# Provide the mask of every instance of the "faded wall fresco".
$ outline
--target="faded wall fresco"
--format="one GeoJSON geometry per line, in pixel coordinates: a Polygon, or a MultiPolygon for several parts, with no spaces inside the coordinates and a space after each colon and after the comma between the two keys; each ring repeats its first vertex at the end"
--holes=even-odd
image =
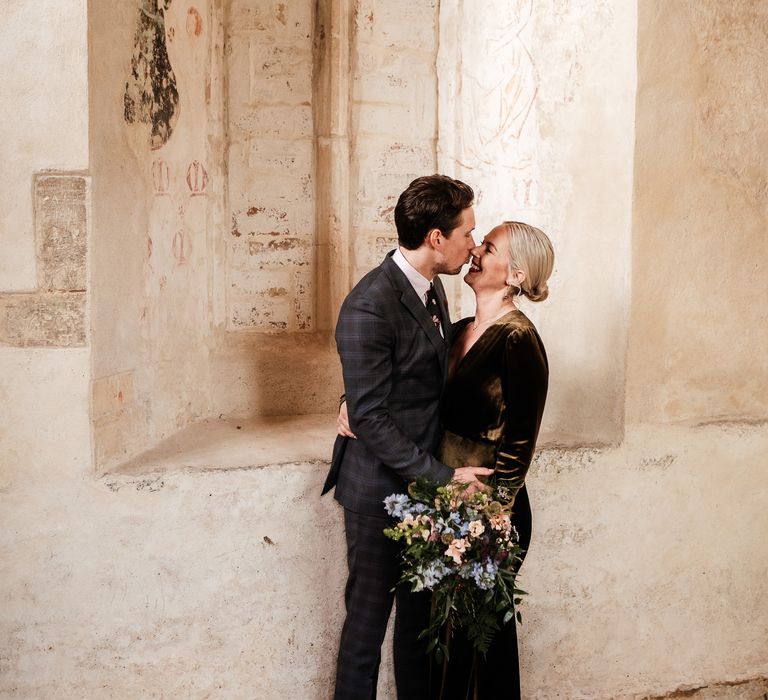
{"type": "Polygon", "coordinates": [[[461,172],[478,192],[478,214],[489,222],[493,216],[509,218],[514,210],[519,217],[535,216],[538,202],[538,111],[534,108],[541,78],[530,46],[537,46],[533,25],[535,21],[533,0],[481,0],[480,4],[450,3],[445,8],[446,13],[453,9],[453,17],[443,22],[444,34],[448,33],[446,25],[452,19],[460,32],[455,42],[443,44],[439,58],[441,85],[452,92],[441,102],[440,155],[446,166],[461,172]]]}
{"type": "Polygon", "coordinates": [[[214,184],[210,159],[209,134],[214,131],[206,94],[210,71],[210,9],[207,0],[174,0],[164,12],[168,52],[176,71],[179,93],[179,117],[172,136],[161,148],[154,147],[143,154],[141,174],[147,198],[147,224],[143,260],[144,285],[140,327],[146,342],[148,366],[137,367],[136,388],[151,401],[150,426],[154,439],[166,436],[208,411],[207,355],[210,342],[211,322],[209,307],[211,265],[210,245],[214,234],[211,228],[214,184]]]}
{"type": "MultiPolygon", "coordinates": [[[[139,0],[138,13],[130,75],[126,83],[124,99],[124,119],[129,124],[139,122],[151,125],[150,143],[153,149],[161,148],[169,139],[178,119],[179,97],[175,76],[167,50],[165,14],[172,0],[139,0]]],[[[198,19],[203,25],[198,12],[197,18],[192,14],[192,20],[196,31],[198,19]]],[[[169,31],[168,38],[173,39],[175,28],[169,31]]]]}
{"type": "Polygon", "coordinates": [[[460,106],[462,118],[462,141],[461,162],[468,167],[480,163],[491,165],[501,163],[510,168],[524,169],[534,157],[521,136],[531,114],[538,87],[539,78],[534,61],[526,42],[530,41],[524,33],[532,18],[533,0],[518,0],[511,2],[484,0],[480,6],[473,5],[472,10],[466,17],[469,23],[462,28],[463,43],[462,54],[468,57],[485,57],[483,62],[468,60],[464,65],[460,106]]]}
{"type": "MultiPolygon", "coordinates": [[[[476,191],[477,240],[503,220],[523,220],[543,228],[552,238],[556,253],[555,272],[550,282],[550,299],[538,305],[522,301],[523,309],[539,327],[552,361],[552,385],[542,438],[567,444],[620,441],[623,427],[623,357],[627,320],[624,290],[628,265],[632,194],[631,172],[634,114],[633,93],[625,87],[633,82],[634,9],[617,0],[586,3],[569,0],[482,0],[473,3],[447,0],[440,3],[440,47],[437,58],[439,106],[438,169],[468,182],[476,191]],[[591,397],[586,408],[582,397],[591,397]]],[[[474,313],[474,296],[460,280],[447,281],[457,315],[474,313]]]]}
{"type": "MultiPolygon", "coordinates": [[[[132,39],[126,25],[115,21],[115,9],[94,9],[94,98],[93,173],[98,180],[95,201],[94,347],[93,416],[98,467],[107,468],[209,412],[208,357],[212,331],[211,294],[213,230],[221,189],[222,151],[215,150],[216,115],[223,105],[211,103],[211,65],[212,19],[208,0],[172,0],[150,13],[145,2],[139,9],[138,29],[132,39]],[[120,74],[129,64],[133,73],[124,98],[136,121],[148,121],[151,126],[150,140],[127,119],[116,130],[112,108],[120,74]]],[[[135,13],[135,3],[123,0],[121,11],[126,15],[135,13]]]]}

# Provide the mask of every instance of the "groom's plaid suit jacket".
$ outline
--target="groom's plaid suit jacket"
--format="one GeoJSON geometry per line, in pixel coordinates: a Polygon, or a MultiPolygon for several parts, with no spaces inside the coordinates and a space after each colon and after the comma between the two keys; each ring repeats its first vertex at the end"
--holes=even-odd
{"type": "Polygon", "coordinates": [[[390,252],[380,266],[365,275],[347,297],[341,308],[336,329],[336,342],[341,361],[351,429],[357,436],[358,440],[336,437],[331,468],[322,493],[336,486],[335,497],[344,507],[354,512],[371,515],[384,515],[383,499],[392,493],[403,492],[408,482],[421,476],[445,483],[450,479],[453,471],[432,457],[440,438],[439,403],[446,378],[451,328],[444,290],[438,277],[434,281],[443,320],[444,339],[435,327],[429,314],[408,280],[391,258],[390,252]]]}

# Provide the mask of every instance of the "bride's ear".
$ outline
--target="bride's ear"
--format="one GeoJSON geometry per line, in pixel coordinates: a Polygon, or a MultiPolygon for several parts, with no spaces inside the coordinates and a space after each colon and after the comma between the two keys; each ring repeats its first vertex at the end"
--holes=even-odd
{"type": "Polygon", "coordinates": [[[521,287],[526,278],[525,274],[522,270],[516,269],[518,270],[510,270],[505,281],[508,286],[513,286],[518,288],[522,288],[521,287]]]}

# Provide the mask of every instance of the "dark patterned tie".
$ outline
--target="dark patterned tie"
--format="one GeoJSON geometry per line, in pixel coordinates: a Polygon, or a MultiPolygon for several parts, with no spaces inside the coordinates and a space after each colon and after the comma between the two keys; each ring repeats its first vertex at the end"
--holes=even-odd
{"type": "Polygon", "coordinates": [[[430,282],[430,286],[426,296],[426,307],[438,332],[440,331],[442,320],[442,316],[435,289],[434,284],[430,282]]]}

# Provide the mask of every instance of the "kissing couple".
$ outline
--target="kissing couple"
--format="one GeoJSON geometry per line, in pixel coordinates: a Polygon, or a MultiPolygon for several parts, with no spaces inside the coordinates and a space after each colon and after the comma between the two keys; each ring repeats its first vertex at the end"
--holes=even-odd
{"type": "Polygon", "coordinates": [[[414,593],[400,581],[402,544],[386,538],[382,531],[393,523],[384,510],[383,499],[421,476],[437,483],[459,482],[470,490],[486,488],[481,477],[506,488],[513,503],[513,519],[523,550],[528,548],[531,532],[531,512],[524,480],[532,459],[547,394],[548,366],[545,350],[536,328],[518,307],[520,297],[539,302],[548,296],[547,281],[553,269],[554,253],[550,239],[539,229],[521,222],[503,222],[487,233],[479,245],[474,241],[473,189],[463,182],[439,174],[415,179],[399,197],[394,213],[399,246],[356,284],[341,306],[335,336],[342,367],[345,393],[331,466],[323,494],[335,486],[335,498],[344,508],[348,571],[345,593],[346,616],[340,638],[334,699],[339,700],[375,699],[382,645],[392,605],[396,599],[393,652],[398,700],[501,700],[521,697],[515,619],[500,628],[485,656],[477,658],[469,641],[456,629],[450,643],[450,661],[439,667],[431,662],[420,634],[429,625],[430,592],[414,593]],[[439,274],[457,275],[469,263],[464,279],[476,297],[476,314],[452,324],[439,274]]]}

